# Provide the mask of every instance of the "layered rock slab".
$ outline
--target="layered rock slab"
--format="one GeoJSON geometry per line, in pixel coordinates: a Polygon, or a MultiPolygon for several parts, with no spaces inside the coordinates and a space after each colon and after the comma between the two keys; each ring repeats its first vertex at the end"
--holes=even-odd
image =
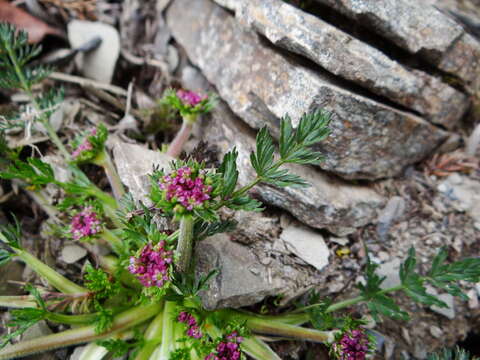
{"type": "Polygon", "coordinates": [[[458,77],[471,92],[477,91],[480,84],[480,43],[463,29],[459,24],[428,3],[416,0],[314,0],[328,6],[357,21],[364,26],[370,28],[381,36],[388,39],[400,47],[413,54],[417,54],[443,71],[458,77]]]}
{"type": "MultiPolygon", "coordinates": [[[[356,83],[407,108],[412,109],[424,115],[433,122],[450,128],[454,126],[466,111],[469,104],[465,95],[435,78],[421,71],[409,70],[376,49],[312,15],[279,0],[237,0],[233,9],[240,21],[252,27],[271,41],[274,45],[282,47],[310,59],[331,73],[356,83]]],[[[220,4],[232,8],[232,4],[225,3],[225,0],[214,0],[220,4]]]]}
{"type": "MultiPolygon", "coordinates": [[[[252,194],[267,204],[287,211],[303,223],[318,229],[326,229],[335,234],[341,236],[352,233],[359,227],[374,221],[377,215],[377,210],[383,206],[384,198],[374,191],[371,186],[354,185],[328,175],[309,166],[289,165],[285,167],[308,182],[311,186],[304,188],[283,188],[261,183],[252,190],[252,194]]],[[[239,182],[241,186],[247,185],[255,178],[256,174],[250,163],[249,155],[255,148],[255,137],[252,130],[235,117],[224,103],[220,103],[212,113],[210,119],[203,119],[200,138],[218,147],[221,156],[236,146],[238,153],[239,182]]]]}
{"type": "Polygon", "coordinates": [[[175,0],[167,12],[167,21],[175,38],[186,50],[190,58],[202,71],[210,82],[216,86],[222,98],[226,100],[232,110],[253,128],[259,128],[267,125],[277,137],[280,123],[277,119],[289,113],[296,122],[304,112],[320,107],[332,113],[331,136],[317,147],[327,155],[322,167],[343,177],[353,179],[375,179],[398,175],[404,167],[421,159],[429,153],[445,138],[446,134],[419,117],[389,107],[341,88],[329,74],[313,71],[272,49],[253,31],[245,30],[228,12],[209,0],[175,0]]]}

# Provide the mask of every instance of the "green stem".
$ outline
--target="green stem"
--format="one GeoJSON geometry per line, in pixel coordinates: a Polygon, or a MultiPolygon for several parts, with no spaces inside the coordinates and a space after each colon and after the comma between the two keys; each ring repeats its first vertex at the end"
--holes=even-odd
{"type": "MultiPolygon", "coordinates": [[[[19,257],[33,270],[39,275],[46,279],[51,285],[60,291],[67,294],[88,293],[88,289],[82,287],[74,283],[58,273],[47,265],[42,262],[34,256],[22,249],[12,248],[19,257]]],[[[0,233],[0,241],[8,243],[8,242],[4,235],[0,233]]]]}
{"type": "Polygon", "coordinates": [[[5,360],[24,356],[45,351],[98,340],[106,338],[131,328],[143,322],[156,315],[161,309],[161,304],[155,303],[130,309],[116,316],[113,321],[112,326],[108,331],[100,334],[95,333],[95,325],[91,325],[33,339],[28,341],[20,342],[0,350],[0,360],[5,360]]]}
{"type": "Polygon", "coordinates": [[[247,327],[251,329],[252,332],[267,335],[271,335],[287,337],[317,342],[326,343],[333,341],[335,331],[321,331],[283,323],[280,322],[254,318],[249,318],[246,323],[247,327]]]}
{"type": "Polygon", "coordinates": [[[48,312],[45,319],[58,323],[66,324],[71,325],[83,325],[87,324],[92,323],[99,317],[97,313],[88,314],[74,315],[60,314],[52,312],[48,312]]]}
{"type": "Polygon", "coordinates": [[[117,201],[121,199],[125,194],[125,190],[121,180],[109,155],[105,147],[99,155],[93,160],[93,163],[99,166],[103,167],[108,179],[112,189],[114,196],[117,201]]]}
{"type": "MultiPolygon", "coordinates": [[[[68,161],[72,160],[71,159],[70,153],[69,153],[56,133],[54,128],[51,125],[48,118],[44,118],[41,122],[45,128],[47,132],[47,133],[51,140],[56,146],[62,154],[64,158],[68,161]]],[[[37,111],[41,111],[41,109],[36,101],[33,98],[35,106],[37,109],[37,111]]]]}
{"type": "Polygon", "coordinates": [[[166,301],[164,308],[162,330],[162,337],[160,351],[157,359],[152,360],[169,360],[170,354],[174,349],[174,320],[173,320],[176,308],[176,304],[170,301],[166,301]]]}
{"type": "Polygon", "coordinates": [[[0,307],[15,308],[25,308],[29,307],[32,308],[36,308],[37,304],[34,297],[30,295],[22,295],[20,296],[0,296],[0,307]]]}
{"type": "Polygon", "coordinates": [[[176,267],[178,272],[183,273],[187,272],[189,269],[192,255],[193,245],[193,232],[194,222],[193,217],[189,216],[183,216],[180,221],[180,232],[179,234],[176,252],[176,267]]]}
{"type": "Polygon", "coordinates": [[[144,335],[145,342],[143,346],[137,354],[134,360],[149,360],[156,347],[161,343],[163,327],[163,321],[164,313],[160,311],[157,316],[153,319],[146,331],[144,335]]]}
{"type": "Polygon", "coordinates": [[[250,356],[256,360],[281,360],[281,358],[264,342],[256,337],[249,337],[245,338],[240,347],[245,351],[246,354],[250,356]]]}
{"type": "MultiPolygon", "coordinates": [[[[348,307],[352,306],[358,303],[368,301],[368,297],[360,296],[354,298],[339,302],[331,305],[326,309],[326,313],[330,313],[348,307]]],[[[379,291],[378,294],[383,294],[397,291],[401,290],[405,287],[401,284],[396,286],[379,291]]],[[[314,307],[316,305],[314,305],[301,309],[303,310],[307,309],[311,307],[314,307]]]]}
{"type": "Polygon", "coordinates": [[[108,242],[117,255],[122,255],[123,245],[123,243],[121,239],[115,235],[112,231],[108,229],[104,229],[101,234],[101,238],[102,238],[108,242]]]}
{"type": "Polygon", "coordinates": [[[79,357],[78,360],[98,360],[102,359],[108,354],[108,350],[104,347],[96,344],[97,343],[91,342],[93,343],[90,343],[84,348],[79,357]]]}

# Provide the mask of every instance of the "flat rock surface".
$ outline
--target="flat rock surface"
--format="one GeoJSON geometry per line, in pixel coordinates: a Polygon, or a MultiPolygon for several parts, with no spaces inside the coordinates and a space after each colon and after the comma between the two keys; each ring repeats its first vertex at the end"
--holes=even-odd
{"type": "MultiPolygon", "coordinates": [[[[302,222],[312,227],[321,229],[325,228],[340,236],[354,232],[356,228],[372,221],[377,218],[377,209],[383,206],[385,200],[369,186],[356,185],[350,184],[340,179],[329,176],[311,166],[287,166],[291,171],[306,180],[312,186],[304,188],[281,188],[266,184],[260,184],[251,192],[267,204],[286,210],[302,222]]],[[[237,164],[240,172],[239,183],[244,185],[253,180],[255,173],[250,164],[249,156],[254,147],[255,142],[253,132],[234,115],[223,102],[213,111],[210,119],[203,119],[200,138],[218,147],[222,155],[235,146],[239,153],[237,164]]]]}
{"type": "Polygon", "coordinates": [[[315,0],[315,1],[336,9],[345,15],[361,22],[363,26],[370,28],[381,36],[390,40],[397,45],[411,53],[420,55],[426,60],[441,70],[457,76],[471,91],[475,91],[478,87],[480,79],[480,44],[470,35],[465,32],[462,26],[436,8],[427,3],[415,0],[315,0]]]}
{"type": "MultiPolygon", "coordinates": [[[[438,79],[420,71],[414,71],[407,69],[378,50],[314,16],[286,3],[276,0],[239,0],[236,4],[236,17],[241,21],[251,26],[271,41],[274,45],[282,47],[310,59],[331,73],[356,83],[407,108],[417,111],[436,123],[449,127],[454,126],[468,108],[468,102],[466,96],[438,79]]],[[[223,0],[214,0],[221,5],[223,0]]]]}
{"type": "Polygon", "coordinates": [[[278,119],[288,113],[296,122],[304,112],[320,107],[332,113],[332,135],[318,147],[325,152],[326,160],[321,166],[346,178],[373,179],[396,175],[407,165],[418,161],[435,148],[445,137],[445,133],[418,117],[400,111],[340,88],[331,75],[311,70],[278,53],[269,46],[254,32],[245,30],[228,12],[209,0],[197,0],[193,3],[186,0],[175,0],[167,12],[167,20],[175,38],[186,50],[190,58],[203,72],[209,81],[214,84],[222,97],[238,115],[252,127],[257,128],[267,125],[278,135],[278,119]]]}

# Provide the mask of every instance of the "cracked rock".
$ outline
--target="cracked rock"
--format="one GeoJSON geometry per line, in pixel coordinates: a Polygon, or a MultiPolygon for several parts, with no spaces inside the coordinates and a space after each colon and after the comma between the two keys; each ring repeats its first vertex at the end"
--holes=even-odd
{"type": "Polygon", "coordinates": [[[429,153],[446,137],[446,133],[433,126],[421,118],[395,109],[344,89],[330,73],[312,70],[273,49],[253,31],[245,30],[231,14],[210,0],[177,0],[168,8],[167,21],[175,38],[185,49],[192,62],[199,67],[210,82],[214,84],[222,97],[237,114],[252,127],[257,129],[267,124],[277,137],[279,130],[279,118],[289,113],[296,124],[302,114],[316,108],[323,108],[332,114],[331,128],[333,133],[317,147],[327,157],[320,167],[346,178],[357,179],[375,179],[393,176],[400,173],[404,167],[421,159],[429,153]]]}
{"type": "Polygon", "coordinates": [[[459,24],[436,8],[427,3],[415,0],[314,0],[318,2],[333,8],[376,32],[381,36],[388,39],[409,52],[420,56],[443,71],[458,77],[471,92],[475,92],[480,83],[480,43],[463,29],[459,24]]]}
{"type": "MultiPolygon", "coordinates": [[[[326,229],[339,236],[343,236],[355,231],[355,229],[372,221],[377,217],[377,209],[384,205],[384,199],[369,186],[350,184],[340,179],[331,177],[319,171],[312,167],[296,165],[287,166],[292,172],[306,180],[312,186],[304,188],[281,188],[266,184],[259,184],[252,191],[252,195],[257,196],[265,203],[286,210],[303,223],[318,229],[326,229]]],[[[220,102],[209,118],[202,122],[200,138],[212,144],[216,144],[222,156],[235,146],[239,154],[237,164],[240,173],[239,178],[240,185],[245,185],[254,178],[255,173],[250,164],[249,156],[255,145],[254,133],[235,117],[224,103],[220,102]]]]}
{"type": "MultiPolygon", "coordinates": [[[[275,0],[238,0],[235,6],[237,18],[255,29],[276,45],[310,59],[331,73],[358,84],[401,105],[419,112],[434,122],[452,128],[465,112],[469,104],[465,95],[437,79],[421,71],[414,71],[407,69],[378,50],[314,16],[286,3],[275,0]]],[[[214,0],[221,5],[223,0],[214,0]]]]}

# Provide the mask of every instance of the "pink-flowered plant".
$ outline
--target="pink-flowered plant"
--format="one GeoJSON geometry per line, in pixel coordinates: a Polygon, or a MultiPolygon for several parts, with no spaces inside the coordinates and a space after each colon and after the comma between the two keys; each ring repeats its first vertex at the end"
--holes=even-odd
{"type": "MultiPolygon", "coordinates": [[[[82,143],[73,151],[72,156],[74,159],[80,156],[83,152],[92,150],[93,146],[88,138],[88,136],[86,136],[82,143]]],[[[95,127],[94,129],[92,129],[89,135],[90,136],[94,136],[98,133],[95,127]]]]}
{"type": "Polygon", "coordinates": [[[338,359],[345,360],[364,360],[369,352],[369,344],[370,342],[368,337],[363,330],[359,329],[349,331],[345,332],[338,342],[334,343],[332,346],[333,353],[337,356],[338,359]]]}
{"type": "Polygon", "coordinates": [[[137,276],[137,279],[146,287],[150,287],[154,286],[159,287],[163,287],[165,283],[169,280],[169,269],[173,260],[171,251],[166,250],[165,245],[166,245],[165,241],[159,241],[156,245],[148,244],[143,247],[136,256],[132,256],[130,259],[130,264],[128,268],[131,273],[137,276]]]}
{"type": "Polygon", "coordinates": [[[165,198],[167,201],[177,203],[190,212],[195,207],[200,207],[203,203],[211,198],[210,194],[213,186],[204,184],[204,177],[200,176],[194,177],[191,167],[184,166],[168,175],[162,177],[159,182],[160,189],[165,191],[165,198]]]}
{"type": "Polygon", "coordinates": [[[203,336],[199,326],[198,325],[196,319],[190,314],[188,312],[182,311],[177,318],[178,322],[184,323],[188,326],[187,335],[188,336],[194,338],[199,339],[203,336]]]}
{"type": "Polygon", "coordinates": [[[216,354],[212,352],[205,357],[205,360],[240,360],[242,356],[242,352],[240,346],[243,341],[243,337],[239,336],[237,332],[233,332],[226,336],[226,340],[219,343],[216,348],[216,354]]]}
{"type": "Polygon", "coordinates": [[[71,234],[75,240],[79,240],[96,234],[102,230],[101,222],[97,213],[92,209],[94,207],[88,206],[79,213],[73,216],[71,223],[71,234]]]}
{"type": "Polygon", "coordinates": [[[194,107],[204,100],[208,98],[208,96],[204,95],[203,96],[199,94],[192,91],[182,90],[178,90],[176,93],[178,97],[183,103],[184,105],[188,105],[189,106],[194,107]]]}

